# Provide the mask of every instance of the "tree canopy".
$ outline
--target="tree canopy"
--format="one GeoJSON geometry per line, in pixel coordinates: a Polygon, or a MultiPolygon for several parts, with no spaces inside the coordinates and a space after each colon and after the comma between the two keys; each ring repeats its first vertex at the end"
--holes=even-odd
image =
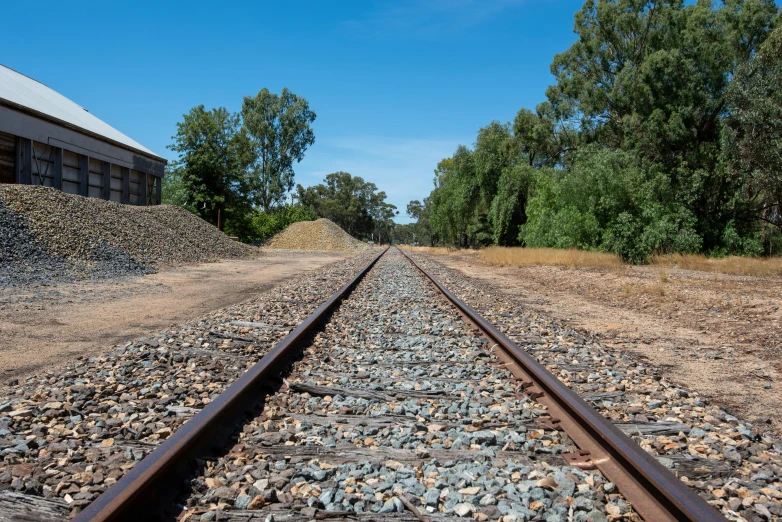
{"type": "Polygon", "coordinates": [[[315,137],[311,125],[317,116],[305,99],[284,88],[279,96],[264,88],[255,97],[244,97],[241,114],[243,122],[243,131],[249,140],[252,157],[249,172],[252,184],[253,201],[264,211],[270,211],[284,200],[285,196],[294,186],[294,164],[301,161],[307,148],[314,143],[315,137]]]}
{"type": "Polygon", "coordinates": [[[177,132],[169,148],[179,154],[178,160],[172,163],[166,172],[163,189],[163,201],[190,209],[212,224],[218,224],[218,212],[222,212],[227,231],[246,241],[259,240],[296,220],[314,219],[312,212],[282,204],[294,185],[293,165],[303,159],[305,151],[315,141],[311,125],[315,117],[306,100],[285,89],[278,96],[263,88],[256,96],[245,96],[241,112],[233,114],[223,107],[207,110],[201,105],[190,110],[177,125],[177,132]]]}
{"type": "Polygon", "coordinates": [[[337,224],[347,232],[357,238],[386,242],[390,241],[390,233],[393,227],[393,217],[397,214],[395,206],[385,201],[386,195],[384,191],[379,191],[374,183],[364,181],[361,177],[340,171],[326,176],[323,184],[305,188],[300,185],[297,186],[297,196],[299,203],[314,210],[318,215],[329,219],[337,224]]]}
{"type": "Polygon", "coordinates": [[[655,252],[666,251],[752,254],[769,253],[780,229],[780,77],[779,9],[772,0],[725,0],[717,4],[707,0],[687,4],[682,0],[587,0],[575,17],[574,30],[579,39],[568,49],[554,57],[551,70],[556,80],[534,112],[523,107],[511,123],[493,122],[480,130],[472,147],[461,146],[437,166],[427,219],[435,241],[454,246],[511,245],[574,247],[615,252],[632,261],[642,262],[655,252]],[[763,224],[775,226],[773,233],[763,224]]]}
{"type": "MultiPolygon", "coordinates": [[[[778,229],[782,226],[782,87],[782,26],[778,26],[761,47],[757,55],[739,68],[728,90],[727,100],[731,111],[723,137],[723,145],[730,155],[732,174],[744,181],[745,198],[749,200],[749,211],[766,226],[761,230],[764,237],[775,237],[769,230],[769,226],[778,229]]],[[[774,252],[779,253],[782,241],[772,246],[774,252]]]]}
{"type": "Polygon", "coordinates": [[[242,221],[252,207],[251,184],[246,172],[251,158],[248,144],[240,132],[240,117],[221,107],[207,111],[202,104],[183,116],[183,120],[177,123],[177,133],[173,137],[174,143],[168,147],[181,155],[172,166],[181,184],[179,198],[184,198],[186,203],[192,206],[200,216],[215,225],[218,219],[218,211],[224,211],[227,217],[242,221]]]}

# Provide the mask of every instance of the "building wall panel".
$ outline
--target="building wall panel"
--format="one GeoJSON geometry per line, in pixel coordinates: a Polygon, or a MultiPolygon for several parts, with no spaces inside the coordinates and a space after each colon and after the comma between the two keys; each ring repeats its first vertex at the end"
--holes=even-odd
{"type": "Polygon", "coordinates": [[[20,138],[9,133],[0,132],[0,183],[16,183],[18,166],[17,162],[24,166],[20,174],[23,183],[52,187],[57,186],[67,193],[99,198],[108,198],[113,201],[135,205],[159,204],[156,187],[157,176],[90,157],[78,151],[69,150],[34,141],[21,139],[23,147],[19,148],[20,138]],[[108,178],[109,187],[105,186],[108,178]]]}
{"type": "Polygon", "coordinates": [[[69,181],[64,178],[62,184],[62,190],[67,193],[79,195],[79,183],[75,182],[69,181]]]}
{"type": "Polygon", "coordinates": [[[33,159],[31,165],[31,172],[32,176],[31,183],[34,185],[41,185],[50,187],[54,187],[54,165],[55,155],[54,148],[42,143],[33,142],[33,159]]]}
{"type": "Polygon", "coordinates": [[[129,197],[129,203],[133,205],[140,205],[143,203],[141,199],[141,184],[144,174],[138,171],[134,170],[130,170],[129,197]]]}
{"type": "Polygon", "coordinates": [[[67,181],[78,185],[80,181],[80,171],[78,167],[76,168],[67,165],[63,165],[63,182],[67,181]]]}
{"type": "Polygon", "coordinates": [[[109,200],[121,203],[122,201],[122,189],[123,179],[122,167],[115,164],[111,164],[110,167],[111,178],[110,183],[110,190],[109,200]]]}
{"type": "Polygon", "coordinates": [[[63,165],[75,168],[80,168],[81,162],[81,155],[71,151],[63,150],[63,165]]]}
{"type": "Polygon", "coordinates": [[[75,131],[57,124],[5,106],[0,106],[0,131],[60,147],[114,163],[162,177],[164,173],[165,162],[160,158],[151,157],[75,131]]]}
{"type": "Polygon", "coordinates": [[[10,134],[0,132],[0,183],[15,183],[15,169],[16,147],[16,137],[10,134]]]}
{"type": "MultiPolygon", "coordinates": [[[[80,179],[80,168],[81,162],[80,155],[63,149],[62,165],[63,171],[62,175],[63,179],[63,190],[65,190],[65,182],[70,182],[78,186],[80,179]]],[[[79,193],[77,192],[68,192],[71,193],[79,193]]]]}
{"type": "Polygon", "coordinates": [[[88,197],[102,197],[103,178],[102,161],[91,158],[89,160],[89,184],[88,197]]]}

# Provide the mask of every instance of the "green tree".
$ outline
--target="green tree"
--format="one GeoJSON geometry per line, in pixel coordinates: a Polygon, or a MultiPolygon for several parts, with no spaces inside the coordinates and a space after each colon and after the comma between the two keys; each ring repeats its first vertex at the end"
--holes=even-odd
{"type": "Polygon", "coordinates": [[[283,204],[274,209],[274,211],[268,212],[258,211],[253,214],[251,222],[252,234],[252,241],[256,242],[263,241],[282,231],[293,223],[303,221],[312,221],[319,217],[315,211],[309,207],[299,204],[283,204]]]}
{"type": "Polygon", "coordinates": [[[283,201],[287,192],[294,187],[294,164],[301,161],[307,148],[314,143],[315,139],[311,125],[317,116],[305,99],[294,94],[285,87],[278,96],[264,88],[255,96],[245,97],[242,108],[243,130],[249,141],[252,153],[250,172],[252,179],[252,201],[268,212],[283,201]]]}
{"type": "Polygon", "coordinates": [[[761,223],[768,250],[772,250],[770,239],[779,237],[782,226],[782,87],[782,26],[778,26],[766,41],[757,54],[738,70],[728,90],[728,104],[730,113],[723,137],[723,146],[729,154],[734,175],[745,180],[746,186],[745,196],[750,204],[749,209],[761,223]]]}
{"type": "Polygon", "coordinates": [[[759,253],[759,221],[764,219],[766,252],[776,240],[782,248],[782,233],[767,234],[769,227],[779,230],[782,223],[782,179],[780,175],[780,68],[782,49],[777,33],[769,37],[779,21],[779,9],[772,0],[695,0],[586,0],[575,18],[576,43],[554,58],[551,68],[556,80],[534,112],[522,108],[510,124],[495,121],[480,130],[472,149],[463,147],[437,165],[428,218],[434,242],[463,247],[485,244],[572,247],[613,251],[632,261],[643,262],[655,251],[706,252],[717,255],[759,253]]]}
{"type": "Polygon", "coordinates": [[[497,193],[492,201],[489,214],[489,218],[492,228],[492,239],[495,245],[510,246],[519,245],[519,228],[527,221],[525,212],[529,190],[535,176],[536,169],[528,165],[520,164],[511,167],[507,167],[503,170],[498,183],[497,193]]]}
{"type": "Polygon", "coordinates": [[[430,218],[432,232],[442,244],[463,247],[467,247],[473,244],[471,233],[478,227],[474,226],[480,223],[480,189],[478,184],[472,152],[466,146],[460,146],[451,158],[446,158],[439,163],[435,172],[435,187],[430,196],[431,205],[430,218]]]}
{"type": "Polygon", "coordinates": [[[221,108],[206,110],[203,105],[199,105],[183,116],[183,120],[177,123],[177,133],[172,138],[175,142],[167,147],[180,154],[179,159],[170,167],[179,179],[179,196],[189,203],[201,217],[213,224],[217,224],[218,211],[222,211],[226,222],[231,224],[233,232],[246,225],[252,207],[249,195],[249,184],[246,173],[249,157],[247,143],[239,132],[239,116],[221,108]]]}
{"type": "Polygon", "coordinates": [[[434,246],[435,240],[433,235],[430,221],[431,205],[430,198],[426,197],[422,203],[417,200],[410,201],[405,209],[408,216],[415,220],[411,227],[412,241],[430,246],[434,246]]]}
{"type": "Polygon", "coordinates": [[[549,102],[544,102],[538,105],[535,112],[522,108],[517,114],[512,124],[513,137],[509,144],[515,151],[514,160],[520,163],[525,163],[532,167],[549,167],[564,163],[567,154],[575,150],[580,140],[576,125],[573,121],[563,119],[562,115],[557,113],[549,102]]]}
{"type": "Polygon", "coordinates": [[[182,169],[172,164],[167,164],[165,170],[162,182],[161,200],[162,204],[173,205],[179,206],[185,208],[190,211],[197,214],[196,208],[192,205],[188,199],[188,193],[182,178],[182,169]]]}
{"type": "Polygon", "coordinates": [[[381,241],[389,241],[396,207],[386,202],[386,192],[379,191],[374,183],[364,181],[361,177],[353,176],[346,172],[339,171],[326,176],[323,184],[305,188],[300,185],[297,186],[297,196],[300,203],[313,209],[317,214],[334,222],[350,234],[361,239],[370,239],[377,238],[381,241]]]}
{"type": "Polygon", "coordinates": [[[580,151],[574,156],[571,168],[564,170],[541,170],[537,172],[533,191],[526,209],[528,221],[520,227],[519,239],[526,245],[532,247],[548,247],[611,251],[632,262],[644,262],[653,252],[698,252],[701,247],[701,239],[694,230],[695,218],[688,208],[674,201],[665,206],[654,197],[657,180],[646,175],[639,166],[632,153],[591,146],[580,151]]]}
{"type": "Polygon", "coordinates": [[[397,244],[412,245],[416,241],[415,236],[415,223],[410,223],[408,224],[397,224],[393,227],[392,234],[393,243],[397,244]]]}
{"type": "Polygon", "coordinates": [[[725,0],[715,7],[711,1],[703,0],[687,6],[682,0],[587,0],[575,19],[575,31],[580,39],[566,51],[556,56],[551,68],[558,82],[547,93],[552,107],[571,116],[579,116],[583,139],[610,147],[634,152],[643,170],[665,177],[651,195],[664,207],[679,203],[691,209],[696,219],[696,228],[708,250],[720,245],[726,227],[738,217],[731,209],[734,194],[741,189],[740,180],[726,175],[719,165],[722,157],[719,141],[726,105],[726,92],[732,73],[758,49],[775,23],[778,9],[772,0],[725,0]]]}
{"type": "MultiPolygon", "coordinates": [[[[390,243],[392,239],[392,234],[395,224],[393,220],[395,216],[399,214],[394,205],[382,201],[375,204],[371,212],[373,221],[373,231],[371,235],[372,239],[376,241],[380,244],[390,243]]],[[[384,200],[386,196],[384,192],[380,192],[379,195],[384,200]]]]}

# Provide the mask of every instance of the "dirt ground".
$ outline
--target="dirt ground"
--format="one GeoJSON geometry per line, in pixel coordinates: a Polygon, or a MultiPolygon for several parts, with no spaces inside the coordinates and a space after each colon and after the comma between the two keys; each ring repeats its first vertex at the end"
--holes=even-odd
{"type": "Polygon", "coordinates": [[[24,290],[0,289],[0,380],[6,382],[21,378],[41,368],[72,362],[75,356],[95,354],[127,341],[156,333],[172,325],[180,324],[209,312],[241,301],[290,279],[354,254],[265,250],[261,258],[246,260],[224,260],[219,262],[182,266],[164,270],[156,274],[117,281],[66,283],[28,288],[24,290]]]}
{"type": "Polygon", "coordinates": [[[597,334],[606,346],[630,353],[654,366],[664,369],[668,378],[755,422],[769,424],[778,434],[782,432],[782,358],[782,332],[780,328],[782,293],[782,278],[747,277],[672,269],[634,266],[616,269],[590,268],[564,268],[545,266],[513,267],[490,267],[478,261],[475,254],[433,257],[438,261],[486,283],[495,291],[512,295],[526,307],[554,317],[575,327],[597,334]]]}

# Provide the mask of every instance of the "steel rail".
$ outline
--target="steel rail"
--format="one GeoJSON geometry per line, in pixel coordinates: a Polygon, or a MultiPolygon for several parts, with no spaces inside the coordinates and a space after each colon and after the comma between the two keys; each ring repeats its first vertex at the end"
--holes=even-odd
{"type": "Polygon", "coordinates": [[[160,518],[163,510],[172,506],[173,500],[179,492],[177,480],[193,459],[200,457],[225,441],[244,417],[263,397],[263,388],[268,387],[277,379],[296,351],[312,332],[342,299],[347,296],[356,285],[386,252],[387,247],[362,269],[259,361],[203,409],[179,428],[165,441],[74,518],[74,522],[101,522],[154,520],[160,518]]]}
{"type": "Polygon", "coordinates": [[[551,415],[549,421],[555,429],[563,429],[583,451],[569,459],[576,466],[587,468],[596,467],[614,483],[643,519],[649,522],[668,521],[725,521],[721,514],[638,445],[533,358],[461,300],[450,292],[429,272],[422,267],[402,249],[398,249],[460,312],[504,352],[510,370],[523,381],[522,389],[548,408],[551,415]]]}

